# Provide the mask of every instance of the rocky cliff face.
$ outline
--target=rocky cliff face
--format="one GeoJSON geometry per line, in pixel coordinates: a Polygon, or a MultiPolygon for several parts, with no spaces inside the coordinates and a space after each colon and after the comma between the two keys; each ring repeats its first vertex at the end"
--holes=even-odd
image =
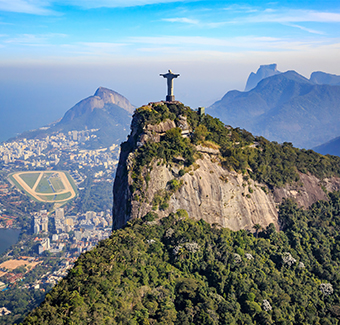
{"type": "Polygon", "coordinates": [[[192,219],[203,219],[211,224],[215,224],[235,230],[245,229],[252,230],[256,223],[266,228],[272,222],[279,230],[278,211],[278,206],[284,198],[294,198],[300,206],[307,207],[318,200],[327,198],[325,190],[332,191],[340,189],[340,178],[325,179],[321,181],[313,175],[299,174],[300,178],[298,182],[279,188],[270,189],[264,184],[260,184],[245,176],[234,171],[229,171],[222,167],[219,150],[201,145],[196,145],[198,159],[183,172],[182,158],[177,156],[171,164],[166,163],[161,159],[154,158],[150,164],[143,167],[141,176],[144,180],[143,186],[137,194],[133,192],[133,167],[137,149],[153,142],[159,142],[165,132],[179,126],[184,137],[190,132],[190,126],[187,122],[185,117],[181,116],[175,121],[168,119],[156,125],[146,125],[141,129],[139,125],[139,117],[135,114],[131,127],[132,131],[128,141],[122,145],[122,149],[113,190],[114,196],[113,223],[115,229],[125,225],[130,219],[141,218],[151,211],[155,212],[160,218],[184,208],[192,219]],[[160,206],[154,203],[167,196],[170,197],[167,203],[160,210],[160,206]],[[171,186],[174,180],[180,185],[174,191],[171,186]]]}

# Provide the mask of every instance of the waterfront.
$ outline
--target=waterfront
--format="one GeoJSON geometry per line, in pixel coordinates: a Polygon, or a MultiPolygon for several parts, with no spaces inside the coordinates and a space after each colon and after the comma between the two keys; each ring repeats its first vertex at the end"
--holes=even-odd
{"type": "Polygon", "coordinates": [[[20,230],[19,229],[1,228],[0,229],[0,254],[1,254],[7,250],[7,249],[18,241],[18,238],[20,234],[20,230]]]}

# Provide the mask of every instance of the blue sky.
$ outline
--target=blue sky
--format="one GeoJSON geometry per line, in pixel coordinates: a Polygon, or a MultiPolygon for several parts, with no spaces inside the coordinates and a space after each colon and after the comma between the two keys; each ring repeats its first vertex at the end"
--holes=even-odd
{"type": "Polygon", "coordinates": [[[251,71],[256,71],[260,64],[277,63],[280,71],[293,69],[309,78],[311,71],[320,70],[340,75],[340,4],[339,0],[325,1],[252,1],[247,2],[225,1],[192,1],[122,0],[116,1],[96,0],[0,0],[0,95],[2,99],[0,113],[11,122],[23,116],[23,124],[17,128],[28,128],[61,117],[65,111],[81,99],[94,93],[97,87],[104,86],[120,92],[137,106],[147,102],[162,99],[166,91],[165,81],[160,79],[159,73],[165,73],[169,68],[182,75],[175,81],[175,92],[176,98],[193,107],[200,105],[207,106],[219,99],[230,89],[243,90],[247,77],[251,71]],[[29,116],[35,116],[35,123],[28,124],[29,116]]]}
{"type": "Polygon", "coordinates": [[[119,58],[172,57],[197,55],[201,57],[209,57],[232,53],[260,51],[296,51],[312,48],[325,47],[339,43],[340,1],[286,1],[274,2],[256,1],[240,3],[229,1],[167,1],[147,0],[125,1],[85,0],[81,1],[73,0],[56,1],[46,0],[0,0],[0,33],[1,59],[7,61],[23,62],[40,61],[64,61],[81,60],[94,62],[102,60],[109,62],[119,58]]]}

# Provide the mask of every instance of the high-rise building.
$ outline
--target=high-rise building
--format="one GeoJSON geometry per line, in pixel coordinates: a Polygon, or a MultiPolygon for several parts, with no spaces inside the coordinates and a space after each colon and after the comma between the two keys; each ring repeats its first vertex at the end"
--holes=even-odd
{"type": "Polygon", "coordinates": [[[64,217],[64,209],[62,208],[57,208],[55,212],[55,218],[58,219],[63,219],[64,217]]]}
{"type": "Polygon", "coordinates": [[[77,130],[73,130],[72,133],[72,139],[75,141],[77,141],[78,137],[78,133],[77,130]]]}
{"type": "Polygon", "coordinates": [[[34,233],[36,234],[40,232],[40,225],[35,223],[34,226],[34,233]]]}
{"type": "Polygon", "coordinates": [[[86,220],[90,220],[97,215],[96,214],[96,213],[92,211],[87,211],[85,215],[86,216],[86,220]]]}
{"type": "Polygon", "coordinates": [[[44,221],[46,222],[42,222],[41,225],[41,231],[49,232],[48,231],[48,222],[44,221]]]}
{"type": "Polygon", "coordinates": [[[71,218],[67,218],[65,223],[67,223],[65,224],[73,227],[74,225],[74,220],[71,218]]]}
{"type": "Polygon", "coordinates": [[[49,238],[44,238],[38,248],[39,252],[39,254],[42,254],[45,250],[49,250],[50,248],[50,242],[49,238]]]}

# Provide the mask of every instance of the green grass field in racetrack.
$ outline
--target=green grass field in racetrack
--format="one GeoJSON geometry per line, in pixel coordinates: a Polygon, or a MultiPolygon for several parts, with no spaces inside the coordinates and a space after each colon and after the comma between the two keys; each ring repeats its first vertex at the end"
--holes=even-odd
{"type": "Polygon", "coordinates": [[[18,176],[32,189],[37,180],[39,176],[39,173],[30,173],[26,174],[22,174],[18,176]]]}

